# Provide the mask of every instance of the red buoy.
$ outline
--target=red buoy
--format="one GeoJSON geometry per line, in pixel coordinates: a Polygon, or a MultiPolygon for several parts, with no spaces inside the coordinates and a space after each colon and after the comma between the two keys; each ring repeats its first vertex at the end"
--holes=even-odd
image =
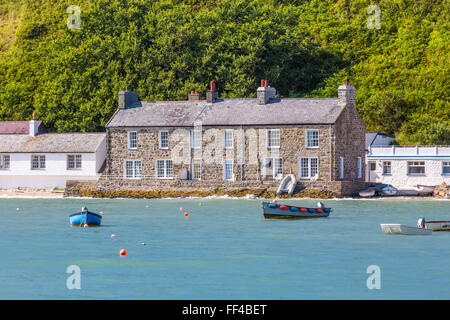
{"type": "Polygon", "coordinates": [[[127,251],[125,249],[121,249],[120,252],[120,256],[123,257],[127,256],[127,251]]]}

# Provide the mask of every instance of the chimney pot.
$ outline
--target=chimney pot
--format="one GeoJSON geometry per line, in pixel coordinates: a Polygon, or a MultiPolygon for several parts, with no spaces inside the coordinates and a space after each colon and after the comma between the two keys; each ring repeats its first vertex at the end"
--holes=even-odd
{"type": "Polygon", "coordinates": [[[210,81],[210,90],[207,90],[206,95],[206,96],[207,103],[213,103],[218,98],[218,94],[216,90],[216,84],[214,81],[210,81]]]}
{"type": "Polygon", "coordinates": [[[349,78],[346,78],[345,81],[345,85],[348,86],[349,84],[349,78]]]}
{"type": "Polygon", "coordinates": [[[268,80],[264,80],[264,87],[268,87],[268,80]]]}
{"type": "Polygon", "coordinates": [[[264,87],[265,80],[261,80],[261,86],[259,87],[264,87]]]}
{"type": "Polygon", "coordinates": [[[36,119],[37,115],[36,117],[36,112],[33,112],[33,120],[37,120],[36,119]]]}

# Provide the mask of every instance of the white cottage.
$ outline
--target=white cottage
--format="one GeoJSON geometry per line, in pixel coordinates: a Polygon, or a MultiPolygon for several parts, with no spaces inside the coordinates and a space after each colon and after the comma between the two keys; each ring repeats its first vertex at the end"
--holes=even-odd
{"type": "Polygon", "coordinates": [[[399,189],[409,189],[421,185],[436,186],[444,182],[450,186],[450,146],[394,146],[369,146],[366,157],[367,163],[366,180],[369,182],[374,182],[386,184],[390,184],[399,189]]]}
{"type": "Polygon", "coordinates": [[[33,120],[29,122],[29,129],[27,133],[13,129],[24,124],[17,122],[15,126],[3,123],[0,127],[9,127],[8,130],[17,133],[0,133],[0,189],[31,188],[65,188],[67,180],[98,180],[105,161],[106,154],[105,133],[39,133],[39,121],[33,120]]]}

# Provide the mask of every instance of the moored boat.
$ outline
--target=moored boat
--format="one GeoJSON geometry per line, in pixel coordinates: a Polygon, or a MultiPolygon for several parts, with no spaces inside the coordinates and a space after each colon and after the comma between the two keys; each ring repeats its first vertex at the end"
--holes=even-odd
{"type": "Polygon", "coordinates": [[[367,189],[359,192],[360,197],[368,198],[370,197],[374,197],[376,193],[377,192],[373,189],[367,189]]]}
{"type": "Polygon", "coordinates": [[[81,211],[77,213],[71,214],[69,217],[70,221],[70,225],[71,224],[75,226],[83,226],[87,224],[89,226],[97,226],[101,224],[102,215],[97,214],[89,211],[87,208],[83,207],[81,211]]]}
{"type": "Polygon", "coordinates": [[[397,194],[397,189],[394,187],[390,185],[387,186],[381,189],[381,191],[382,195],[387,196],[393,196],[397,194]]]}
{"type": "Polygon", "coordinates": [[[432,230],[427,229],[423,228],[413,227],[400,224],[380,224],[382,230],[385,234],[389,234],[410,235],[430,235],[432,234],[432,230]]]}
{"type": "Polygon", "coordinates": [[[332,211],[332,209],[323,207],[315,208],[300,207],[284,205],[279,205],[274,203],[262,202],[262,206],[264,218],[309,218],[324,217],[328,217],[332,211]]]}
{"type": "Polygon", "coordinates": [[[450,221],[426,221],[425,224],[425,228],[434,231],[450,231],[450,221]]]}

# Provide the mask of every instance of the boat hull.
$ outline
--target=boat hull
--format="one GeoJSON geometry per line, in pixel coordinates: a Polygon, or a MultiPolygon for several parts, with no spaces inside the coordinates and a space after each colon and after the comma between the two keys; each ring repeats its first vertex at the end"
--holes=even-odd
{"type": "Polygon", "coordinates": [[[427,229],[408,226],[400,224],[382,224],[380,225],[382,230],[385,234],[406,235],[430,235],[432,234],[432,230],[427,229]]]}
{"type": "Polygon", "coordinates": [[[285,193],[291,195],[294,193],[297,182],[296,178],[294,174],[290,174],[283,178],[283,179],[277,191],[278,196],[279,195],[285,193]]]}
{"type": "Polygon", "coordinates": [[[82,226],[86,224],[95,226],[96,225],[100,225],[102,217],[100,215],[90,212],[79,212],[81,213],[76,213],[69,216],[70,220],[70,224],[77,226],[82,226]]]}
{"type": "Polygon", "coordinates": [[[364,190],[359,192],[360,197],[368,198],[369,197],[374,197],[376,193],[376,191],[372,189],[367,189],[369,190],[364,190]]]}
{"type": "Polygon", "coordinates": [[[450,221],[426,221],[425,224],[426,229],[428,229],[434,231],[450,231],[450,221]]]}
{"type": "MultiPolygon", "coordinates": [[[[289,208],[295,208],[300,209],[300,207],[286,206],[289,209],[282,210],[279,205],[275,205],[278,207],[270,208],[274,205],[263,201],[262,205],[264,218],[269,219],[286,219],[299,218],[297,219],[306,218],[310,218],[327,217],[330,215],[331,209],[329,208],[325,208],[323,209],[329,212],[307,212],[293,211],[289,208]]],[[[303,208],[305,209],[318,210],[314,208],[303,208]]],[[[280,206],[283,207],[285,206],[280,206]]]]}

